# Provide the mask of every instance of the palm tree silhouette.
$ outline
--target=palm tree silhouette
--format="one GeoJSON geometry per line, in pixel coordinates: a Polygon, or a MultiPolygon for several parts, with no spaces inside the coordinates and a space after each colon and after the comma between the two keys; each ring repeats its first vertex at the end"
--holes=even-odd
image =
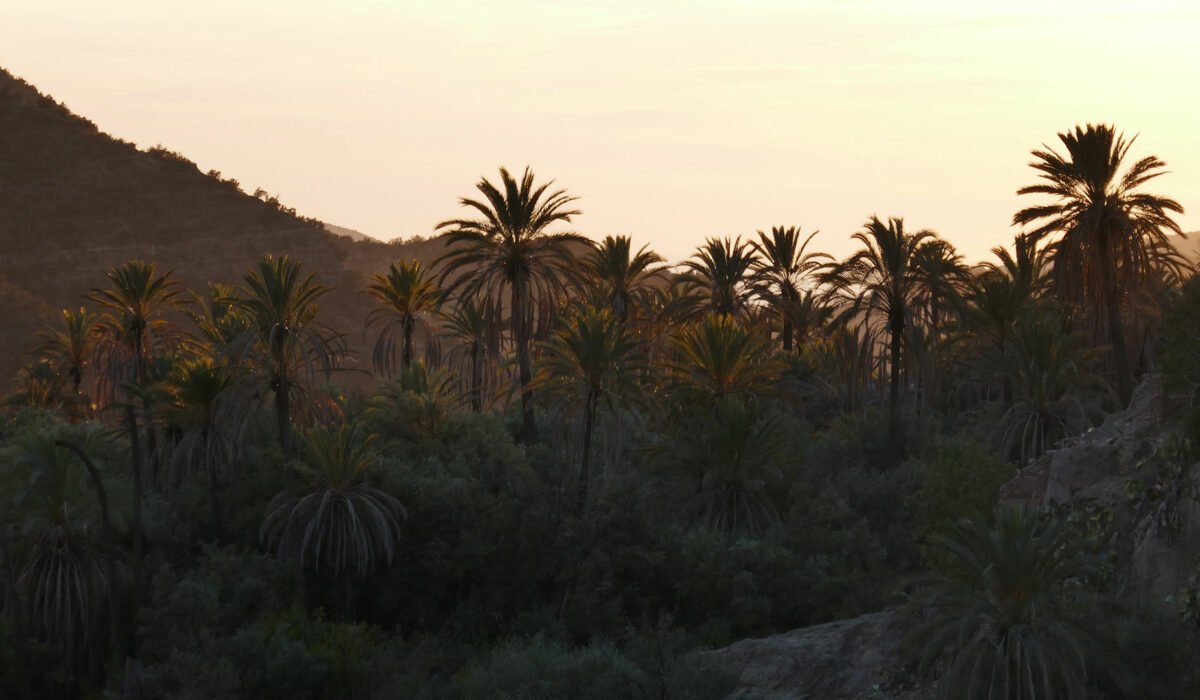
{"type": "Polygon", "coordinates": [[[458,291],[462,297],[476,297],[480,292],[497,299],[506,288],[510,292],[509,307],[511,331],[517,357],[522,406],[522,426],[519,439],[525,442],[537,440],[532,400],[532,344],[536,319],[553,314],[558,294],[564,287],[564,279],[572,274],[571,265],[574,259],[571,244],[586,244],[586,239],[574,233],[551,233],[548,229],[556,224],[568,222],[581,211],[568,208],[575,199],[563,190],[547,191],[553,181],[534,187],[534,173],[527,167],[518,183],[502,166],[499,188],[484,178],[476,186],[484,200],[461,198],[461,205],[476,211],[480,218],[447,220],[436,226],[441,230],[448,250],[435,263],[443,267],[442,282],[457,274],[447,287],[447,292],[458,291]]]}
{"type": "Polygon", "coordinates": [[[1033,152],[1031,167],[1038,171],[1042,182],[1019,189],[1018,194],[1045,195],[1051,202],[1022,209],[1013,216],[1014,225],[1034,225],[1026,234],[1034,245],[1047,240],[1054,282],[1067,299],[1099,309],[1112,347],[1120,402],[1126,406],[1132,395],[1133,370],[1122,312],[1122,302],[1164,269],[1179,268],[1166,238],[1168,233],[1183,234],[1172,214],[1183,214],[1183,207],[1173,199],[1143,192],[1141,186],[1164,173],[1165,163],[1155,156],[1144,157],[1121,172],[1134,138],[1127,140],[1110,125],[1086,125],[1057,135],[1066,150],[1065,157],[1047,146],[1033,152]]]}
{"type": "Polygon", "coordinates": [[[434,280],[426,276],[426,272],[418,260],[391,263],[387,274],[375,275],[366,293],[381,305],[366,318],[366,328],[381,327],[373,352],[373,363],[377,371],[391,377],[396,371],[397,330],[400,336],[400,367],[409,368],[414,360],[414,337],[419,331],[424,337],[429,356],[437,339],[428,320],[441,302],[442,295],[434,280]]]}

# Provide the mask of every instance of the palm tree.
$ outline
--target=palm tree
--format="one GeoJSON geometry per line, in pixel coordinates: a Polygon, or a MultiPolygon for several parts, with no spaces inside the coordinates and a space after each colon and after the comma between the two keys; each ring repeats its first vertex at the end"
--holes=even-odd
{"type": "Polygon", "coordinates": [[[752,294],[751,273],[758,259],[755,247],[739,237],[733,239],[727,238],[709,238],[690,259],[684,262],[684,280],[698,290],[703,290],[708,297],[708,310],[713,313],[728,316],[744,312],[752,294]]]}
{"type": "Polygon", "coordinates": [[[1068,153],[1064,156],[1047,146],[1033,152],[1031,167],[1038,171],[1041,182],[1017,190],[1020,195],[1032,194],[1050,197],[1050,203],[1024,208],[1013,217],[1014,225],[1035,225],[1026,234],[1033,244],[1049,240],[1053,279],[1064,297],[1099,310],[1106,324],[1116,370],[1118,393],[1122,405],[1127,405],[1132,395],[1133,370],[1121,308],[1124,300],[1162,274],[1163,269],[1179,268],[1178,261],[1168,256],[1167,233],[1183,234],[1172,214],[1183,214],[1183,207],[1173,199],[1143,192],[1141,186],[1164,173],[1165,163],[1153,155],[1141,159],[1120,173],[1134,139],[1127,140],[1110,125],[1088,125],[1057,135],[1068,153]]]}
{"type": "Polygon", "coordinates": [[[195,468],[207,483],[215,533],[218,540],[224,537],[224,521],[219,492],[230,470],[234,469],[240,456],[243,436],[247,416],[232,394],[239,380],[236,370],[216,363],[210,358],[198,358],[177,364],[161,384],[168,402],[163,415],[174,437],[164,446],[168,468],[165,478],[169,490],[191,476],[195,468]]]}
{"type": "Polygon", "coordinates": [[[863,314],[869,323],[875,316],[881,316],[889,337],[889,419],[888,434],[889,450],[897,465],[904,455],[904,443],[900,412],[901,344],[912,317],[912,308],[923,288],[917,266],[921,248],[936,241],[936,235],[930,231],[906,232],[901,218],[891,217],[886,224],[874,215],[866,223],[863,230],[854,234],[852,239],[862,244],[862,248],[830,271],[828,279],[848,302],[846,317],[863,314]]]}
{"type": "Polygon", "coordinates": [[[501,358],[502,331],[503,317],[499,302],[481,298],[460,298],[442,316],[444,335],[453,342],[447,354],[448,362],[466,366],[465,375],[469,377],[469,386],[467,391],[473,411],[481,413],[484,403],[484,396],[493,389],[486,378],[494,374],[492,368],[501,358]]]}
{"type": "Polygon", "coordinates": [[[694,327],[685,330],[674,339],[674,346],[681,358],[670,367],[678,391],[685,396],[707,403],[715,403],[726,397],[749,398],[769,390],[780,369],[779,363],[767,358],[766,343],[761,334],[744,328],[727,316],[714,315],[706,317],[694,327]]]}
{"type": "Polygon", "coordinates": [[[578,505],[580,511],[586,506],[589,481],[593,434],[598,408],[602,404],[611,412],[616,412],[618,401],[636,398],[639,390],[638,377],[645,369],[636,342],[619,317],[606,309],[584,308],[569,314],[555,334],[543,346],[539,384],[553,394],[573,402],[582,402],[584,410],[584,437],[582,451],[578,505]]]}
{"type": "Polygon", "coordinates": [[[86,674],[95,677],[105,655],[107,628],[110,624],[121,640],[116,608],[113,539],[107,496],[99,470],[80,445],[45,434],[31,434],[14,442],[4,456],[0,477],[12,488],[12,513],[24,516],[19,525],[27,551],[16,585],[33,637],[61,649],[68,677],[76,681],[86,674]],[[88,485],[94,489],[100,523],[88,517],[86,502],[88,485]],[[87,468],[86,482],[71,466],[78,458],[87,468]],[[110,619],[103,618],[107,607],[110,619]]]}
{"type": "Polygon", "coordinates": [[[757,295],[776,311],[781,320],[781,332],[783,349],[786,354],[791,352],[795,335],[795,313],[800,299],[806,293],[812,298],[812,289],[804,289],[805,277],[821,267],[831,257],[824,253],[806,251],[808,245],[818,232],[814,231],[801,241],[799,227],[773,227],[769,236],[761,231],[757,231],[760,240],[751,244],[758,257],[752,265],[754,276],[754,288],[757,295]]]}
{"type": "Polygon", "coordinates": [[[777,419],[759,417],[751,405],[741,398],[726,397],[719,401],[716,412],[702,412],[697,415],[698,421],[688,426],[688,438],[680,442],[680,450],[669,458],[700,478],[700,491],[686,504],[686,510],[696,524],[714,531],[760,534],[782,520],[768,487],[771,479],[779,476],[781,467],[793,461],[788,455],[785,436],[777,419]]]}
{"type": "Polygon", "coordinates": [[[803,350],[815,335],[820,333],[835,316],[836,310],[829,302],[828,295],[811,289],[806,289],[783,305],[780,310],[790,327],[789,337],[793,337],[799,349],[803,350]]]}
{"type": "Polygon", "coordinates": [[[210,346],[215,357],[227,353],[234,342],[243,336],[250,328],[249,321],[237,305],[238,290],[230,285],[219,283],[209,283],[206,295],[193,294],[193,305],[200,310],[187,312],[199,332],[199,338],[210,346]]]}
{"type": "Polygon", "coordinates": [[[414,337],[419,331],[424,337],[428,357],[435,348],[436,337],[428,320],[441,303],[442,295],[434,280],[428,277],[419,260],[403,260],[391,264],[386,275],[375,275],[366,293],[381,305],[367,316],[366,325],[368,329],[374,326],[381,326],[373,353],[373,360],[376,370],[387,376],[394,375],[396,368],[397,330],[400,336],[401,367],[410,368],[414,360],[414,337]]]}
{"type": "Polygon", "coordinates": [[[547,191],[553,181],[534,187],[534,173],[527,167],[519,183],[500,167],[501,187],[497,188],[485,178],[475,185],[484,197],[483,201],[466,198],[460,200],[461,205],[477,211],[481,218],[448,220],[438,224],[437,230],[447,230],[443,235],[448,251],[436,262],[443,267],[441,282],[457,274],[447,291],[460,290],[460,296],[472,298],[482,293],[497,299],[506,288],[510,293],[509,306],[511,332],[517,356],[522,405],[522,428],[519,438],[527,443],[537,439],[532,400],[532,367],[531,348],[537,316],[552,314],[573,260],[572,244],[584,244],[586,239],[572,233],[551,233],[548,229],[558,223],[568,223],[581,212],[568,208],[575,199],[563,190],[547,191]]]}
{"type": "Polygon", "coordinates": [[[300,573],[309,568],[319,574],[323,567],[342,587],[342,615],[347,618],[351,613],[350,576],[366,576],[380,561],[390,565],[400,533],[399,520],[405,516],[404,508],[394,497],[366,482],[366,475],[379,456],[377,436],[364,434],[359,426],[342,425],[337,428],[321,427],[308,432],[306,461],[315,473],[316,481],[309,492],[295,497],[287,491],[280,492],[270,504],[259,534],[262,542],[277,542],[277,556],[294,563],[300,573]]]}
{"type": "Polygon", "coordinates": [[[981,516],[960,522],[949,534],[936,540],[951,561],[951,573],[935,577],[915,606],[922,616],[909,646],[920,651],[919,668],[926,672],[940,661],[946,662],[938,686],[938,697],[968,700],[1037,700],[1043,698],[1086,698],[1092,671],[1111,671],[1112,659],[1107,657],[1098,627],[1106,617],[1080,585],[1097,572],[1096,562],[1071,542],[1067,531],[1057,520],[1043,524],[1034,512],[1001,508],[994,514],[994,526],[981,516]]]}
{"type": "Polygon", "coordinates": [[[1091,426],[1088,404],[1102,395],[1103,384],[1085,369],[1093,354],[1080,350],[1078,341],[1065,314],[1052,309],[1044,310],[1031,309],[1016,323],[1003,346],[991,348],[982,359],[1001,379],[1012,395],[995,429],[1001,452],[1007,457],[1015,455],[1023,462],[1038,457],[1061,439],[1082,433],[1091,426]]]}
{"type": "Polygon", "coordinates": [[[95,353],[95,334],[96,318],[82,308],[77,310],[67,309],[62,310],[63,325],[58,328],[48,328],[38,333],[42,341],[35,354],[49,362],[70,379],[72,388],[71,395],[70,413],[73,418],[87,418],[92,412],[91,398],[83,389],[85,377],[92,364],[95,353]]]}
{"type": "Polygon", "coordinates": [[[633,252],[631,240],[628,236],[607,236],[583,256],[581,265],[587,276],[587,282],[593,285],[609,306],[616,318],[623,322],[627,319],[637,300],[644,298],[653,289],[663,270],[663,258],[645,246],[633,252]]]}
{"type": "Polygon", "coordinates": [[[303,274],[301,264],[290,261],[286,256],[278,258],[268,255],[244,278],[245,284],[230,301],[247,317],[249,328],[234,344],[243,359],[249,362],[253,373],[274,396],[278,435],[285,461],[295,458],[292,440],[292,403],[308,388],[306,383],[322,373],[327,379],[339,363],[346,350],[341,336],[317,321],[319,302],[332,289],[317,282],[314,274],[303,274]]]}
{"type": "Polygon", "coordinates": [[[147,381],[151,363],[158,352],[170,348],[175,341],[163,314],[184,304],[181,287],[170,271],[159,275],[156,264],[135,260],[106,273],[111,286],[107,289],[93,288],[87,297],[106,310],[97,325],[99,335],[98,350],[107,369],[101,380],[111,398],[119,387],[126,393],[123,405],[130,444],[131,473],[133,484],[133,506],[131,520],[133,551],[134,600],[132,614],[136,621],[143,588],[143,556],[144,550],[142,517],[143,485],[143,463],[135,400],[139,397],[145,414],[148,454],[157,453],[147,381]]]}

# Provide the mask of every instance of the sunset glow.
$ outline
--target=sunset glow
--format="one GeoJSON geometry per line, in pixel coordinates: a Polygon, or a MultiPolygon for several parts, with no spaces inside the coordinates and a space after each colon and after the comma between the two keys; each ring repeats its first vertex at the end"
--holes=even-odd
{"type": "Polygon", "coordinates": [[[744,234],[781,224],[821,230],[820,247],[838,256],[851,248],[845,239],[872,214],[903,216],[911,227],[936,229],[972,260],[1012,238],[1017,187],[1030,182],[1029,151],[1076,124],[1102,121],[1139,136],[1133,155],[1158,154],[1172,170],[1153,188],[1184,203],[1183,229],[1200,229],[1200,99],[1196,95],[1200,11],[1194,3],[1030,2],[850,2],[413,2],[7,3],[0,11],[0,64],[97,123],[102,130],[145,147],[160,143],[253,189],[262,186],[302,213],[386,239],[429,233],[437,222],[457,214],[457,198],[502,164],[517,170],[526,165],[581,197],[577,230],[594,238],[623,232],[679,260],[708,235],[744,234]]]}

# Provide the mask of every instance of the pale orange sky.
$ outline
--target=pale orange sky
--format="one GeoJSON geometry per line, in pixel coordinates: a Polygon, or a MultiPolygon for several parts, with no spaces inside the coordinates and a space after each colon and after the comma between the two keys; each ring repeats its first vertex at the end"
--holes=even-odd
{"type": "Polygon", "coordinates": [[[160,143],[241,182],[248,192],[262,186],[302,213],[383,238],[429,233],[437,222],[460,214],[456,200],[503,163],[515,171],[526,165],[582,197],[576,229],[593,237],[625,232],[676,260],[687,256],[706,236],[744,234],[779,224],[822,230],[816,245],[840,256],[851,250],[846,238],[872,213],[904,216],[909,228],[934,228],[974,260],[1012,237],[1011,216],[1022,204],[1014,190],[1033,179],[1028,151],[1078,123],[1103,121],[1140,135],[1132,155],[1158,154],[1171,168],[1152,188],[1185,204],[1184,229],[1200,229],[1200,2],[902,2],[898,0],[609,2],[538,1],[344,2],[50,2],[0,4],[0,63],[116,136],[147,146],[160,143]]]}

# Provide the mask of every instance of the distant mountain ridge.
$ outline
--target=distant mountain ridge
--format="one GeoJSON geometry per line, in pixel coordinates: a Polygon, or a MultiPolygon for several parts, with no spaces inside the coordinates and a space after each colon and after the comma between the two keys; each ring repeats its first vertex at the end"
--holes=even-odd
{"type": "Polygon", "coordinates": [[[57,308],[78,307],[89,288],[105,286],[104,271],[133,258],[153,260],[198,291],[209,281],[238,282],[249,267],[267,253],[292,256],[337,290],[328,297],[329,322],[359,343],[368,301],[360,292],[370,274],[384,270],[389,262],[400,257],[430,258],[439,252],[434,245],[385,244],[354,231],[300,216],[265,193],[246,194],[237,182],[215,172],[205,173],[184,157],[159,146],[141,151],[133,144],[110,136],[27,83],[0,68],[0,325],[0,389],[8,385],[37,328],[54,319],[57,308]]]}

